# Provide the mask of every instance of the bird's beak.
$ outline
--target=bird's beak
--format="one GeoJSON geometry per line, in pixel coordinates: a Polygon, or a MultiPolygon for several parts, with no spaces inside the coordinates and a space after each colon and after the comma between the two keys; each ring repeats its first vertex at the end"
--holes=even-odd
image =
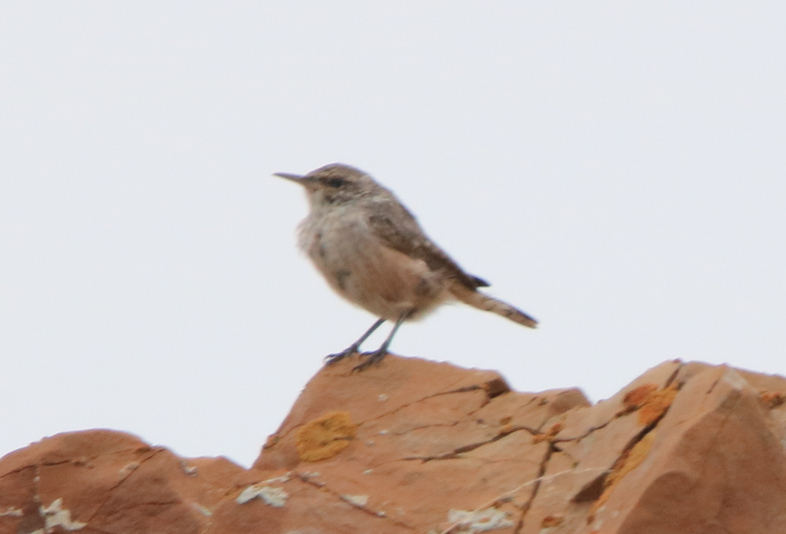
{"type": "Polygon", "coordinates": [[[273,173],[274,176],[280,177],[294,182],[301,183],[302,183],[303,177],[304,176],[294,174],[286,173],[273,173]]]}
{"type": "Polygon", "coordinates": [[[315,185],[319,182],[308,175],[304,176],[288,173],[274,173],[273,175],[296,183],[306,188],[311,190],[315,189],[315,185]]]}

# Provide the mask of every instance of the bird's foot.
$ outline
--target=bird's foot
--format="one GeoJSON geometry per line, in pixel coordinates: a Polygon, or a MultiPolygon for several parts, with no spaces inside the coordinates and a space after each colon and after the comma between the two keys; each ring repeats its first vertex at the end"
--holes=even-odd
{"type": "Polygon", "coordinates": [[[380,349],[380,350],[374,352],[367,355],[366,360],[360,364],[354,367],[351,372],[359,372],[379,363],[387,354],[387,350],[380,349]]]}
{"type": "Polygon", "coordinates": [[[352,345],[341,352],[335,354],[331,354],[325,357],[325,365],[328,366],[334,364],[339,361],[358,352],[359,347],[356,345],[352,345]]]}

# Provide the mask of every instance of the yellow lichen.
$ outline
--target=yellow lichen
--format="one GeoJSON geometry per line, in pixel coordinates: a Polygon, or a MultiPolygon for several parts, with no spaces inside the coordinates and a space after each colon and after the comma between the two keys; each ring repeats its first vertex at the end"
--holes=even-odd
{"type": "Polygon", "coordinates": [[[564,520],[563,516],[555,515],[549,515],[544,517],[541,523],[541,529],[550,528],[558,526],[562,524],[564,520]]]}
{"type": "Polygon", "coordinates": [[[541,433],[537,434],[533,437],[532,443],[535,444],[545,441],[550,441],[563,429],[564,425],[558,421],[552,425],[545,433],[541,433]]]}
{"type": "Polygon", "coordinates": [[[638,412],[638,420],[639,424],[646,426],[656,422],[666,412],[673,402],[678,392],[677,384],[673,384],[667,388],[651,392],[644,401],[638,412]]]}
{"type": "Polygon", "coordinates": [[[593,518],[595,513],[605,504],[616,485],[629,473],[641,464],[647,456],[650,450],[656,434],[655,430],[649,432],[637,443],[620,457],[612,468],[612,472],[606,477],[604,484],[604,490],[600,497],[593,505],[590,512],[590,518],[593,518]]]}
{"type": "Polygon", "coordinates": [[[643,405],[644,403],[651,394],[658,389],[657,384],[647,383],[632,390],[626,393],[623,400],[624,406],[635,409],[643,405]]]}
{"type": "Polygon", "coordinates": [[[344,411],[340,412],[336,411],[324,415],[307,423],[299,429],[296,439],[296,445],[299,457],[302,461],[313,462],[332,457],[336,455],[348,446],[350,440],[356,436],[357,426],[352,421],[349,413],[344,411]]]}
{"type": "Polygon", "coordinates": [[[763,403],[767,408],[772,409],[781,405],[786,401],[786,396],[783,392],[773,391],[765,391],[760,393],[760,396],[763,403]]]}
{"type": "Polygon", "coordinates": [[[628,392],[623,399],[623,408],[617,412],[616,416],[619,417],[638,411],[638,422],[642,425],[647,426],[657,421],[666,411],[670,406],[676,396],[678,389],[677,385],[673,384],[664,389],[658,390],[657,384],[647,383],[628,392]]]}

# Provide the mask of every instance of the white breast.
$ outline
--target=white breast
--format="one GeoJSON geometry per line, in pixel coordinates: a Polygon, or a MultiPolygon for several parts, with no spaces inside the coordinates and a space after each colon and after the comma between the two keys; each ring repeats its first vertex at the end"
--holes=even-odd
{"type": "Polygon", "coordinates": [[[440,274],[430,271],[426,263],[385,246],[369,226],[362,212],[356,209],[334,206],[329,210],[313,212],[301,225],[299,244],[334,290],[346,299],[380,317],[395,321],[403,312],[414,310],[415,317],[428,311],[448,297],[447,282],[440,274]]]}

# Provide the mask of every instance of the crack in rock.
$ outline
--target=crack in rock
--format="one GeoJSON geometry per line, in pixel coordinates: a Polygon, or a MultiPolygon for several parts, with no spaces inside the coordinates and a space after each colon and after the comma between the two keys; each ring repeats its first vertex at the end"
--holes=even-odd
{"type": "MultiPolygon", "coordinates": [[[[640,445],[645,445],[645,440],[651,440],[652,434],[671,408],[673,399],[663,408],[661,412],[642,429],[633,436],[623,448],[611,467],[586,484],[581,489],[572,499],[573,502],[594,502],[588,516],[588,522],[593,522],[595,514],[606,502],[614,488],[627,473],[637,467],[644,457],[634,453],[640,445]]],[[[681,386],[673,383],[673,379],[677,374],[673,374],[670,379],[672,383],[657,391],[666,391],[671,388],[675,388],[675,396],[681,386]]],[[[644,454],[648,453],[651,444],[647,444],[644,454]]]]}
{"type": "MultiPolygon", "coordinates": [[[[445,395],[478,391],[488,389],[482,384],[473,384],[473,385],[437,392],[398,407],[392,410],[383,413],[378,416],[357,423],[358,427],[366,423],[372,422],[394,414],[402,410],[433,398],[445,395]]],[[[292,427],[282,434],[272,434],[269,439],[274,438],[273,443],[264,445],[263,449],[267,449],[279,443],[284,440],[290,435],[306,424],[305,422],[292,427]]],[[[462,381],[461,377],[453,383],[462,381]]],[[[481,408],[485,405],[484,403],[481,408]]]]}
{"type": "Polygon", "coordinates": [[[556,438],[551,441],[554,443],[562,443],[567,442],[580,441],[586,438],[596,431],[604,428],[613,422],[617,417],[615,416],[608,421],[600,425],[589,428],[585,433],[581,435],[568,438],[556,438]]]}
{"type": "MultiPolygon", "coordinates": [[[[430,399],[446,395],[471,392],[484,390],[485,388],[481,385],[472,385],[436,393],[421,398],[409,403],[400,406],[394,409],[367,420],[357,423],[360,425],[378,420],[395,414],[402,410],[413,406],[430,399]]],[[[463,418],[468,414],[464,414],[463,418]]]]}
{"type": "Polygon", "coordinates": [[[337,499],[362,512],[382,520],[388,521],[397,526],[410,530],[414,532],[415,530],[411,525],[401,522],[390,517],[383,511],[377,511],[370,508],[366,505],[368,501],[368,496],[364,495],[363,496],[342,494],[330,488],[327,483],[314,481],[309,477],[297,472],[292,473],[302,482],[318,489],[329,493],[337,499]]]}
{"type": "MultiPolygon", "coordinates": [[[[71,459],[56,461],[46,461],[28,464],[12,470],[0,475],[0,480],[11,475],[16,474],[26,469],[35,468],[42,466],[48,467],[66,464],[85,465],[86,463],[85,456],[78,459],[71,459]]],[[[129,447],[131,448],[115,451],[110,454],[113,456],[138,451],[140,447],[129,447]]],[[[34,444],[29,447],[33,447],[37,444],[34,444]]]]}
{"type": "Polygon", "coordinates": [[[516,426],[499,433],[491,439],[484,441],[470,444],[459,447],[450,452],[435,456],[409,457],[402,458],[402,460],[412,461],[413,460],[420,460],[424,463],[434,460],[439,460],[460,459],[462,453],[470,452],[486,445],[494,443],[510,435],[520,431],[526,431],[535,436],[537,431],[525,426],[516,426]]]}
{"type": "MultiPolygon", "coordinates": [[[[552,441],[556,443],[563,442],[580,441],[586,438],[596,431],[604,428],[613,422],[616,418],[628,416],[635,411],[628,413],[619,413],[614,415],[607,421],[599,425],[589,428],[584,434],[568,438],[558,438],[552,441]]],[[[665,382],[658,390],[661,391],[671,387],[679,375],[680,371],[685,367],[685,363],[680,362],[680,365],[676,368],[665,382]]],[[[684,382],[677,385],[676,388],[679,391],[684,384],[684,382]]],[[[656,420],[659,421],[665,414],[668,409],[656,420]]]]}
{"type": "MultiPolygon", "coordinates": [[[[94,520],[94,519],[102,510],[111,497],[111,493],[119,487],[146,462],[154,457],[166,449],[160,448],[150,448],[147,452],[148,456],[147,456],[138,462],[134,469],[129,469],[125,475],[113,486],[105,492],[106,497],[96,509],[94,513],[87,519],[88,523],[94,520]]],[[[136,451],[140,449],[132,449],[136,451]]]]}
{"type": "Polygon", "coordinates": [[[536,498],[545,474],[547,470],[549,461],[555,450],[553,443],[550,443],[541,462],[537,476],[534,480],[532,491],[529,498],[521,507],[521,515],[514,531],[514,534],[519,534],[523,528],[526,515],[530,509],[536,498]]]}
{"type": "Polygon", "coordinates": [[[399,432],[390,433],[389,431],[385,431],[385,434],[400,437],[408,434],[415,431],[433,428],[451,428],[456,426],[462,422],[464,415],[461,418],[451,423],[437,423],[424,425],[410,428],[406,430],[399,432]]]}

